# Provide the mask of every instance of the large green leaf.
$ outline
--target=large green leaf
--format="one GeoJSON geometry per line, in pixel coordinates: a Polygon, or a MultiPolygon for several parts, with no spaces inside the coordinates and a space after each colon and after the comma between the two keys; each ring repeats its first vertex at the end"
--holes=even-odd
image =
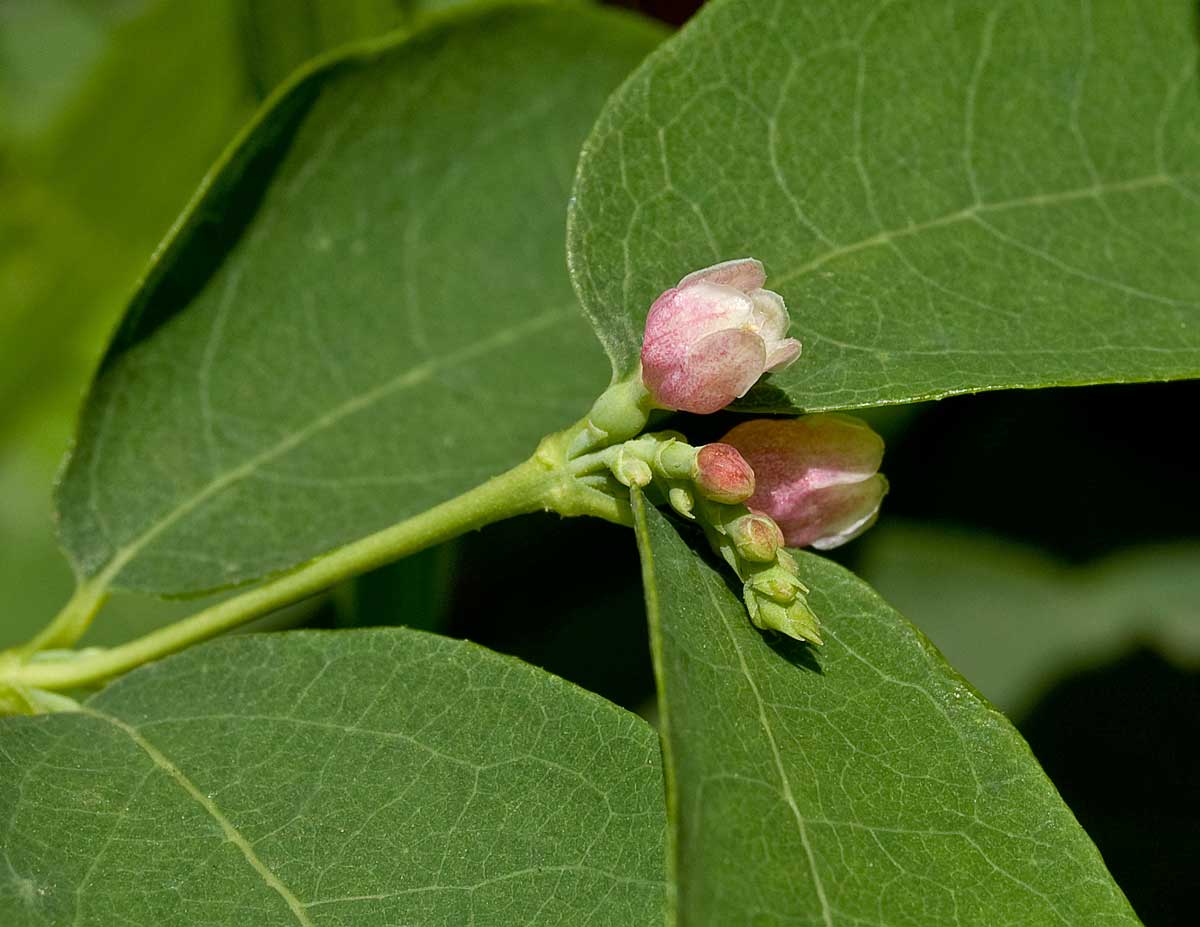
{"type": "Polygon", "coordinates": [[[745,407],[824,409],[894,402],[1002,387],[1200,376],[1200,121],[1195,4],[1191,1],[937,3],[914,0],[715,0],[647,61],[611,99],[581,159],[569,241],[574,280],[584,304],[619,374],[636,367],[643,318],[653,298],[695,267],[749,254],[766,262],[769,286],[785,296],[806,355],[746,399],[745,407]]]}
{"type": "Polygon", "coordinates": [[[290,74],[298,64],[327,50],[368,36],[379,35],[396,28],[411,26],[422,19],[478,0],[318,0],[256,0],[252,3],[238,5],[242,40],[253,52],[247,63],[251,78],[264,95],[290,74]]]}
{"type": "Polygon", "coordinates": [[[578,313],[563,264],[562,223],[575,153],[605,95],[658,38],[657,30],[618,12],[522,5],[497,7],[441,23],[411,39],[342,58],[293,83],[228,158],[138,292],[88,398],[75,451],[58,492],[62,539],[81,573],[130,589],[177,593],[215,588],[285,569],[453,497],[527,457],[541,436],[577,417],[606,382],[602,359],[578,313]]]}
{"type": "MultiPolygon", "coordinates": [[[[209,167],[272,86],[269,81],[337,42],[380,32],[399,16],[425,12],[430,0],[400,8],[390,0],[292,0],[286,4],[229,0],[141,0],[135,3],[81,3],[76,0],[11,0],[0,4],[0,230],[0,550],[0,588],[5,590],[5,610],[0,622],[0,648],[32,634],[70,594],[73,577],[56,544],[49,514],[51,484],[74,424],[79,399],[111,329],[148,258],[209,167]],[[304,42],[291,41],[303,29],[304,42]]],[[[109,604],[96,643],[113,643],[118,627],[131,628],[109,604]]]]}
{"type": "Polygon", "coordinates": [[[1134,643],[1155,643],[1175,660],[1200,661],[1200,545],[1186,544],[1133,548],[1084,567],[1071,567],[1028,549],[996,540],[891,520],[865,539],[858,571],[927,634],[960,672],[1008,714],[1021,713],[1059,674],[1113,657],[1134,643]]]}
{"type": "Polygon", "coordinates": [[[664,905],[662,780],[656,736],[641,719],[541,671],[467,643],[401,629],[255,636],[216,642],[132,673],[87,702],[80,713],[0,720],[0,921],[8,927],[79,925],[397,925],[628,925],[661,923],[664,905]]]}
{"type": "Polygon", "coordinates": [[[678,923],[684,927],[783,924],[873,927],[930,925],[1035,927],[1139,923],[1088,839],[1008,721],[974,692],[919,633],[852,574],[816,556],[801,555],[801,570],[827,641],[820,649],[756,632],[727,581],[684,542],[661,514],[638,500],[636,516],[658,678],[672,832],[669,868],[678,886],[678,923]]]}

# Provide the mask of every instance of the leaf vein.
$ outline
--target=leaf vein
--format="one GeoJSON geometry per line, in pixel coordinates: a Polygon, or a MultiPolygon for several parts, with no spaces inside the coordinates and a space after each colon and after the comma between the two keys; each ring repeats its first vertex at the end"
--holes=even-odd
{"type": "Polygon", "coordinates": [[[228,488],[256,474],[267,464],[277,459],[315,435],[336,425],[349,416],[368,408],[393,394],[427,381],[442,368],[466,361],[517,341],[520,337],[545,328],[567,317],[567,313],[559,309],[533,317],[522,323],[503,329],[487,337],[443,356],[426,361],[377,386],[351,397],[269,447],[211,480],[152,523],[139,535],[115,551],[108,564],[97,576],[97,583],[107,584],[139,553],[173,525],[228,488]]]}
{"type": "Polygon", "coordinates": [[[811,273],[829,263],[854,253],[890,244],[893,240],[913,236],[934,229],[974,220],[981,214],[1023,208],[1055,205],[1095,198],[1112,193],[1123,193],[1160,187],[1172,187],[1182,192],[1183,188],[1173,176],[1163,173],[1154,173],[1126,181],[1112,182],[1064,191],[1039,194],[971,206],[930,219],[880,231],[876,234],[822,253],[794,269],[773,275],[775,285],[783,285],[811,273]]]}
{"type": "Polygon", "coordinates": [[[802,846],[805,852],[826,927],[833,927],[832,910],[816,864],[815,854],[808,835],[806,823],[795,798],[779,747],[767,716],[764,701],[743,654],[735,633],[724,610],[714,594],[709,580],[704,585],[715,613],[719,615],[728,633],[742,673],[749,686],[757,707],[759,722],[767,738],[776,770],[779,776],[783,797],[795,820],[802,846]]]}
{"type": "Polygon", "coordinates": [[[176,782],[219,826],[227,839],[236,846],[246,860],[266,884],[280,896],[291,911],[297,923],[305,927],[314,927],[314,923],[297,897],[258,856],[251,845],[210,798],[203,793],[165,754],[143,737],[137,729],[116,717],[89,707],[84,707],[80,710],[85,714],[107,723],[126,734],[149,758],[159,768],[176,782]]]}

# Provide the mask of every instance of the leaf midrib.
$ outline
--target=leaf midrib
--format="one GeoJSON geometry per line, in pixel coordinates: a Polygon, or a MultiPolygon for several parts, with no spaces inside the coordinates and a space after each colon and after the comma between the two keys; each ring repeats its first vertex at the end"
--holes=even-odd
{"type": "Polygon", "coordinates": [[[773,763],[780,780],[781,793],[793,816],[806,857],[816,893],[822,909],[822,917],[826,927],[833,927],[833,915],[821,877],[817,868],[815,853],[809,839],[806,822],[793,793],[789,777],[780,752],[774,733],[767,716],[765,704],[726,614],[713,592],[711,584],[705,582],[705,590],[715,612],[721,619],[737,657],[740,669],[749,686],[757,708],[759,722],[771,748],[773,763]]]}
{"type": "Polygon", "coordinates": [[[1180,188],[1176,177],[1159,172],[1125,181],[1095,184],[1080,188],[1052,193],[1037,194],[989,203],[980,202],[934,218],[886,230],[851,243],[827,250],[794,269],[772,275],[771,284],[781,286],[807,275],[829,263],[858,252],[890,244],[895,240],[914,236],[930,230],[977,219],[982,215],[1014,209],[1056,205],[1101,197],[1110,194],[1165,187],[1180,188]]]}
{"type": "Polygon", "coordinates": [[[164,753],[143,737],[135,727],[114,716],[84,705],[80,711],[115,728],[123,733],[163,772],[167,775],[217,823],[227,840],[235,846],[265,884],[281,897],[301,927],[315,927],[297,896],[258,856],[250,843],[213,801],[198,788],[164,753]]]}
{"type": "Polygon", "coordinates": [[[166,530],[229,487],[251,476],[262,467],[351,415],[368,408],[391,395],[426,381],[440,369],[457,364],[513,343],[523,336],[550,327],[568,317],[569,311],[559,308],[538,315],[517,325],[502,329],[485,338],[442,356],[431,358],[392,379],[352,397],[316,418],[309,424],[211,480],[159,518],[132,540],[117,548],[102,570],[97,571],[89,581],[100,588],[107,587],[127,564],[166,530]]]}

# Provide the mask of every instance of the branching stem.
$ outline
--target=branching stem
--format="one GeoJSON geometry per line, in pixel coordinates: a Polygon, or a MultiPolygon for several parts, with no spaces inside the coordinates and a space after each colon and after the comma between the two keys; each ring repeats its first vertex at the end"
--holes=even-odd
{"type": "Polygon", "coordinates": [[[632,523],[628,499],[576,478],[566,467],[566,450],[580,426],[546,438],[532,458],[474,489],[414,517],[331,552],[293,570],[204,609],[180,621],[115,648],[52,660],[28,660],[31,655],[46,649],[73,645],[84,633],[107,596],[108,576],[103,574],[82,583],[64,609],[40,634],[14,653],[21,660],[7,663],[0,683],[55,691],[92,685],[318,593],[340,581],[497,521],[536,511],[553,511],[565,516],[588,515],[627,525],[632,523]]]}

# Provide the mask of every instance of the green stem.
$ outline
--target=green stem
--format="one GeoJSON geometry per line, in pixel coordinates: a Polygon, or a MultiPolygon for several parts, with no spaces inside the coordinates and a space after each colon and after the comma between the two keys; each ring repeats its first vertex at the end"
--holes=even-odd
{"type": "Polygon", "coordinates": [[[44,650],[70,647],[80,639],[108,597],[107,584],[101,576],[80,582],[69,600],[52,621],[33,638],[15,651],[20,656],[28,656],[44,650]]]}
{"type": "MultiPolygon", "coordinates": [[[[10,668],[0,682],[56,690],[95,684],[324,590],[339,581],[499,520],[539,510],[555,511],[563,515],[591,515],[627,525],[632,523],[628,502],[591,488],[570,476],[563,467],[563,450],[574,429],[548,438],[531,459],[470,491],[405,521],[336,550],[293,571],[216,604],[174,624],[117,647],[89,655],[57,660],[24,662],[10,668]]],[[[56,620],[20,652],[27,654],[36,644],[66,640],[70,632],[85,628],[106,594],[84,585],[56,620]]]]}

